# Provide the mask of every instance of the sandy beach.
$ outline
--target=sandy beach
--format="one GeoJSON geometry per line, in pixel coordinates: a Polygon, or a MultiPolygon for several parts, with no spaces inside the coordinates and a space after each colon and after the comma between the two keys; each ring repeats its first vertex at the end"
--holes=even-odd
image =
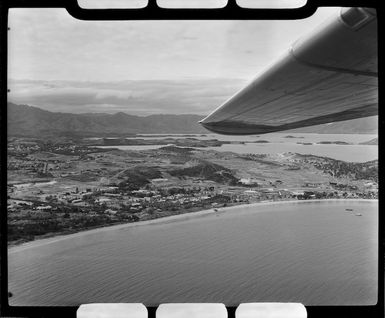
{"type": "Polygon", "coordinates": [[[378,200],[372,199],[326,199],[321,200],[317,199],[311,200],[298,200],[276,201],[264,201],[256,203],[217,208],[213,208],[205,210],[198,211],[163,217],[150,220],[108,226],[91,229],[69,234],[60,234],[50,237],[37,239],[33,241],[23,243],[19,245],[8,247],[8,253],[13,253],[58,242],[59,241],[65,240],[106,231],[117,230],[132,227],[163,223],[167,223],[191,219],[192,218],[203,217],[214,213],[219,214],[229,211],[234,211],[243,209],[263,206],[287,204],[301,204],[323,202],[340,202],[344,201],[361,202],[378,202],[378,200]]]}

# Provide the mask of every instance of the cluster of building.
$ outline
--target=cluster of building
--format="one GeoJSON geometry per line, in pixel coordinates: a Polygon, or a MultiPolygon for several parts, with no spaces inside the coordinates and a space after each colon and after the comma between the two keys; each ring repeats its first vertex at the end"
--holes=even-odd
{"type": "MultiPolygon", "coordinates": [[[[26,208],[38,211],[51,211],[64,206],[68,208],[74,207],[74,211],[81,212],[97,211],[110,214],[125,213],[150,213],[166,211],[175,211],[197,207],[206,208],[223,206],[240,203],[251,203],[263,201],[296,200],[342,198],[359,198],[374,199],[378,198],[378,188],[376,184],[368,182],[366,191],[358,191],[356,186],[331,183],[327,189],[316,188],[320,185],[305,183],[303,189],[283,189],[276,186],[269,188],[257,187],[251,187],[247,188],[239,186],[232,187],[226,186],[215,186],[211,183],[204,186],[176,187],[177,186],[163,187],[164,179],[154,179],[150,186],[128,192],[121,190],[118,186],[88,187],[82,189],[76,188],[52,195],[46,195],[41,189],[34,200],[9,200],[8,211],[15,211],[26,208]]],[[[11,194],[13,190],[11,185],[7,191],[11,194]]]]}
{"type": "Polygon", "coordinates": [[[26,155],[37,152],[48,152],[57,154],[76,155],[81,155],[97,151],[101,151],[101,149],[81,145],[77,145],[69,142],[63,143],[59,143],[36,141],[11,138],[8,142],[7,147],[8,153],[15,155],[26,155]]]}
{"type": "Polygon", "coordinates": [[[57,142],[53,143],[43,140],[10,138],[8,145],[8,215],[9,233],[11,240],[29,240],[36,236],[55,232],[80,230],[92,227],[125,222],[133,222],[182,213],[207,209],[214,209],[233,205],[266,201],[320,199],[339,198],[361,198],[374,199],[378,198],[378,187],[375,162],[373,166],[362,164],[343,163],[326,158],[296,155],[274,159],[272,168],[277,167],[277,171],[272,172],[267,165],[271,160],[264,155],[225,155],[213,152],[189,152],[181,148],[169,147],[168,149],[138,152],[134,151],[120,152],[84,146],[80,144],[57,142]],[[316,182],[303,182],[309,180],[316,182]]]}
{"type": "MultiPolygon", "coordinates": [[[[36,199],[28,201],[24,200],[11,199],[14,187],[10,186],[8,190],[10,197],[8,204],[8,211],[15,211],[22,208],[31,208],[38,211],[52,210],[59,206],[63,206],[81,208],[92,208],[109,213],[126,212],[134,213],[152,209],[159,211],[166,209],[200,206],[202,203],[211,205],[215,201],[219,201],[223,202],[227,200],[211,187],[202,188],[198,187],[187,188],[173,187],[166,189],[162,188],[146,189],[142,189],[126,192],[121,192],[117,186],[111,186],[80,189],[76,187],[70,190],[52,195],[47,195],[41,190],[37,192],[36,199]]],[[[89,209],[80,209],[80,211],[86,211],[89,209]]]]}
{"type": "Polygon", "coordinates": [[[8,152],[10,152],[16,154],[27,154],[39,151],[41,150],[41,148],[39,144],[34,142],[12,142],[12,141],[8,143],[7,148],[8,152]]]}

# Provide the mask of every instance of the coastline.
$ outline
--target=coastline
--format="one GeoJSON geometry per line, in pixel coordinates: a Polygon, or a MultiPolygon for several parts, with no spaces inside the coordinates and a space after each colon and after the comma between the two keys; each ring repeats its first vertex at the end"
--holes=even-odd
{"type": "Polygon", "coordinates": [[[97,233],[134,227],[162,223],[168,223],[202,217],[213,214],[220,214],[229,211],[233,211],[246,208],[250,208],[264,206],[288,204],[319,203],[324,202],[378,202],[378,199],[312,199],[310,200],[296,200],[274,201],[265,201],[248,204],[242,204],[233,206],[207,209],[195,212],[191,212],[168,216],[158,218],[150,220],[119,224],[82,230],[78,232],[65,234],[61,233],[47,237],[41,238],[31,241],[15,245],[8,246],[8,253],[14,253],[23,251],[30,248],[40,247],[61,241],[74,238],[97,233]]]}

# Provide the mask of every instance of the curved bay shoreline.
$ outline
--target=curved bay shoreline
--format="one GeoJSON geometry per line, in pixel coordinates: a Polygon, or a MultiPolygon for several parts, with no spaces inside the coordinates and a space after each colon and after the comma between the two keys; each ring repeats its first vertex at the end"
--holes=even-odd
{"type": "Polygon", "coordinates": [[[27,249],[39,247],[65,240],[92,234],[109,231],[154,224],[169,223],[186,220],[194,218],[202,217],[214,214],[221,214],[230,211],[234,211],[246,208],[250,208],[257,207],[274,205],[291,204],[319,203],[334,202],[370,202],[374,203],[379,201],[376,199],[315,199],[311,200],[294,200],[261,202],[249,204],[242,204],[228,207],[214,208],[193,212],[189,212],[175,215],[167,216],[149,220],[129,223],[118,224],[79,231],[74,233],[56,233],[49,237],[39,238],[35,240],[15,245],[8,246],[8,253],[14,253],[23,251],[27,249]]]}

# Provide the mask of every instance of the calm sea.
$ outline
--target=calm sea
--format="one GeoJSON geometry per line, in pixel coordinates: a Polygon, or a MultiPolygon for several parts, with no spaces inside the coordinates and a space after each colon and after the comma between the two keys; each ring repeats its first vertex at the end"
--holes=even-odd
{"type": "MultiPolygon", "coordinates": [[[[363,162],[378,159],[378,145],[360,145],[360,143],[365,142],[377,137],[377,135],[347,134],[325,134],[303,133],[272,133],[259,136],[227,136],[214,134],[198,135],[192,136],[192,138],[201,139],[215,139],[229,141],[242,141],[246,143],[242,144],[226,144],[219,147],[211,147],[202,149],[211,149],[219,151],[229,151],[242,154],[244,153],[263,154],[273,154],[289,152],[304,154],[310,154],[332,158],[340,160],[355,162],[363,162]],[[349,145],[327,144],[316,144],[325,141],[332,141],[330,142],[340,141],[350,143],[349,145]],[[270,143],[253,143],[253,141],[267,140],[270,143]],[[299,143],[311,143],[311,145],[297,144],[299,143]],[[287,138],[288,135],[295,138],[287,138]]],[[[144,146],[114,146],[114,148],[118,148],[122,150],[140,150],[157,149],[165,145],[146,145],[144,146]]],[[[160,135],[154,136],[148,136],[142,135],[139,139],[186,138],[179,135],[170,136],[169,134],[164,137],[160,135]]],[[[111,148],[106,146],[101,146],[101,148],[111,148]]]]}
{"type": "Polygon", "coordinates": [[[25,246],[14,247],[9,250],[9,290],[14,294],[10,301],[11,305],[73,305],[92,302],[142,302],[148,305],[167,302],[223,302],[228,305],[235,305],[241,302],[288,301],[302,302],[307,305],[328,305],[375,304],[377,300],[377,235],[378,231],[377,202],[334,200],[320,203],[300,202],[238,208],[197,217],[173,219],[151,224],[107,229],[76,236],[69,236],[50,243],[37,241],[25,246]]]}

